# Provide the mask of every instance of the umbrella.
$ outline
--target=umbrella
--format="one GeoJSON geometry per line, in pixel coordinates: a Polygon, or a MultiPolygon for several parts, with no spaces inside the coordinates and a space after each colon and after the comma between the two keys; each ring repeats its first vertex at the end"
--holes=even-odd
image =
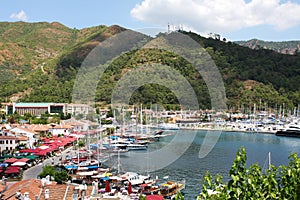
{"type": "Polygon", "coordinates": [[[7,170],[12,169],[16,169],[18,170],[22,169],[18,166],[10,166],[7,168],[7,170]]]}
{"type": "Polygon", "coordinates": [[[2,163],[1,162],[0,167],[6,167],[10,164],[6,163],[2,163]]]}
{"type": "Polygon", "coordinates": [[[17,161],[18,162],[26,162],[30,160],[31,159],[26,158],[22,158],[17,161]]]}
{"type": "Polygon", "coordinates": [[[46,150],[42,150],[42,151],[35,153],[35,155],[40,156],[45,156],[48,152],[46,150]]]}
{"type": "Polygon", "coordinates": [[[132,187],[131,182],[128,182],[128,190],[127,188],[128,194],[130,194],[132,193],[132,187]]]}
{"type": "Polygon", "coordinates": [[[107,181],[111,179],[108,177],[102,177],[104,178],[100,178],[105,181],[107,181]]]}
{"type": "Polygon", "coordinates": [[[146,200],[163,200],[163,196],[157,195],[147,195],[146,198],[146,200]]]}
{"type": "Polygon", "coordinates": [[[48,146],[40,146],[39,149],[43,149],[41,150],[47,149],[50,147],[48,146]]]}
{"type": "Polygon", "coordinates": [[[106,180],[105,192],[111,192],[111,190],[110,185],[108,180],[106,180]]]}
{"type": "Polygon", "coordinates": [[[19,160],[15,158],[8,158],[10,159],[6,159],[5,162],[6,163],[13,163],[19,160]]]}
{"type": "Polygon", "coordinates": [[[6,174],[13,174],[21,172],[20,171],[20,169],[16,168],[10,168],[5,171],[3,172],[6,174]]]}
{"type": "Polygon", "coordinates": [[[24,162],[20,161],[22,162],[18,161],[14,163],[10,166],[23,166],[27,164],[28,163],[24,162]]]}
{"type": "Polygon", "coordinates": [[[103,173],[103,176],[109,177],[107,176],[112,176],[112,173],[108,172],[107,173],[103,173]]]}
{"type": "Polygon", "coordinates": [[[29,155],[25,157],[31,160],[33,160],[39,156],[33,155],[29,155]]]}

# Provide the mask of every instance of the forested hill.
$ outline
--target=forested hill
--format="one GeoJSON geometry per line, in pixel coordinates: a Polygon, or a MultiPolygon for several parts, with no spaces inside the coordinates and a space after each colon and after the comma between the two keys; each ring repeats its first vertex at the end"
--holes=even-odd
{"type": "MultiPolygon", "coordinates": [[[[81,30],[71,29],[59,23],[26,23],[22,22],[12,23],[2,22],[0,26],[0,62],[1,78],[0,101],[52,102],[71,102],[73,85],[78,70],[83,60],[94,47],[108,38],[127,29],[115,25],[110,27],[102,26],[87,28],[81,30]]],[[[212,38],[208,39],[194,33],[181,31],[182,33],[188,35],[203,46],[213,59],[220,71],[225,84],[228,106],[243,109],[257,104],[266,105],[273,108],[284,103],[288,107],[292,108],[300,102],[300,55],[283,55],[267,49],[252,49],[230,42],[224,42],[212,38]]],[[[201,108],[210,108],[210,98],[205,83],[190,63],[174,54],[166,51],[151,49],[143,49],[129,52],[120,56],[114,60],[99,82],[101,83],[96,92],[96,102],[110,103],[111,94],[116,83],[126,72],[140,64],[162,63],[178,70],[183,74],[193,87],[197,95],[201,108]]],[[[153,84],[141,87],[132,95],[131,103],[148,103],[174,104],[179,103],[173,93],[163,86],[153,84]]]]}

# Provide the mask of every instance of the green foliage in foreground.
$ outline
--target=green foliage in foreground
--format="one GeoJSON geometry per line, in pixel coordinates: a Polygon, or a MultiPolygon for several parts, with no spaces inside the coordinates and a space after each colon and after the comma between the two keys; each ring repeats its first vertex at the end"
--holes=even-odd
{"type": "Polygon", "coordinates": [[[66,171],[61,169],[62,168],[57,169],[53,166],[49,165],[43,167],[43,170],[39,175],[40,178],[45,178],[48,174],[49,176],[54,178],[54,182],[55,181],[59,184],[61,184],[68,181],[70,178],[70,177],[66,171]]]}
{"type": "Polygon", "coordinates": [[[211,174],[208,171],[203,180],[203,188],[201,193],[198,197],[198,200],[207,199],[238,199],[242,200],[273,199],[300,199],[299,186],[300,188],[300,159],[296,153],[292,153],[289,157],[290,161],[287,166],[278,166],[280,167],[271,166],[270,170],[263,171],[261,167],[257,164],[252,164],[248,169],[246,166],[247,157],[245,148],[241,147],[237,153],[229,174],[231,178],[227,183],[223,183],[221,175],[217,175],[213,178],[211,174]]]}

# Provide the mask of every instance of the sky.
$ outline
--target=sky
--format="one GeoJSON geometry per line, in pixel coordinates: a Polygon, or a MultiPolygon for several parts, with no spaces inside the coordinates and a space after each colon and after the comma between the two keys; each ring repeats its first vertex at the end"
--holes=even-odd
{"type": "Polygon", "coordinates": [[[217,33],[229,40],[233,41],[240,40],[247,40],[255,38],[270,41],[300,40],[300,0],[84,0],[0,0],[0,21],[7,21],[12,22],[16,21],[35,22],[59,22],[71,28],[75,28],[79,29],[99,25],[119,25],[129,29],[152,34],[160,32],[168,32],[168,26],[170,30],[175,30],[181,28],[187,31],[192,31],[206,37],[209,33],[217,33]]]}

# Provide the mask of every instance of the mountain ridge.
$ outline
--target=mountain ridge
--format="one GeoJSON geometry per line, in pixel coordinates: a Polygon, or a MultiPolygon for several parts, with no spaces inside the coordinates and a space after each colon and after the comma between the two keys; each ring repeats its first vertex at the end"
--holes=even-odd
{"type": "Polygon", "coordinates": [[[268,41],[260,40],[255,38],[253,39],[252,39],[244,41],[235,41],[235,43],[239,44],[239,45],[248,47],[252,49],[269,49],[279,53],[292,55],[298,53],[300,50],[300,41],[296,40],[282,41],[268,41]]]}
{"type": "MultiPolygon", "coordinates": [[[[71,102],[73,85],[78,70],[86,55],[99,44],[109,38],[127,29],[117,25],[109,26],[102,25],[78,30],[69,28],[57,22],[49,23],[45,22],[37,23],[6,23],[0,23],[0,78],[2,85],[0,92],[0,100],[4,101],[10,98],[11,101],[42,102],[71,102]]],[[[298,82],[300,75],[300,55],[286,55],[262,48],[254,50],[244,47],[232,42],[226,42],[211,38],[206,38],[191,32],[179,31],[189,36],[201,45],[210,55],[219,69],[224,81],[229,107],[239,109],[247,107],[251,108],[255,103],[262,102],[274,107],[283,104],[292,108],[300,102],[300,86],[298,82]]],[[[110,103],[110,95],[115,85],[125,72],[141,64],[161,63],[173,67],[182,73],[194,88],[201,108],[209,108],[210,104],[209,94],[205,83],[199,74],[195,74],[191,64],[178,56],[166,51],[151,49],[126,52],[113,61],[107,71],[100,80],[101,85],[96,92],[96,102],[110,103]]],[[[148,85],[138,89],[132,96],[131,103],[147,103],[156,101],[162,104],[174,104],[178,103],[174,94],[165,87],[154,85],[148,85]]],[[[162,36],[167,33],[161,33],[162,36]]]]}

